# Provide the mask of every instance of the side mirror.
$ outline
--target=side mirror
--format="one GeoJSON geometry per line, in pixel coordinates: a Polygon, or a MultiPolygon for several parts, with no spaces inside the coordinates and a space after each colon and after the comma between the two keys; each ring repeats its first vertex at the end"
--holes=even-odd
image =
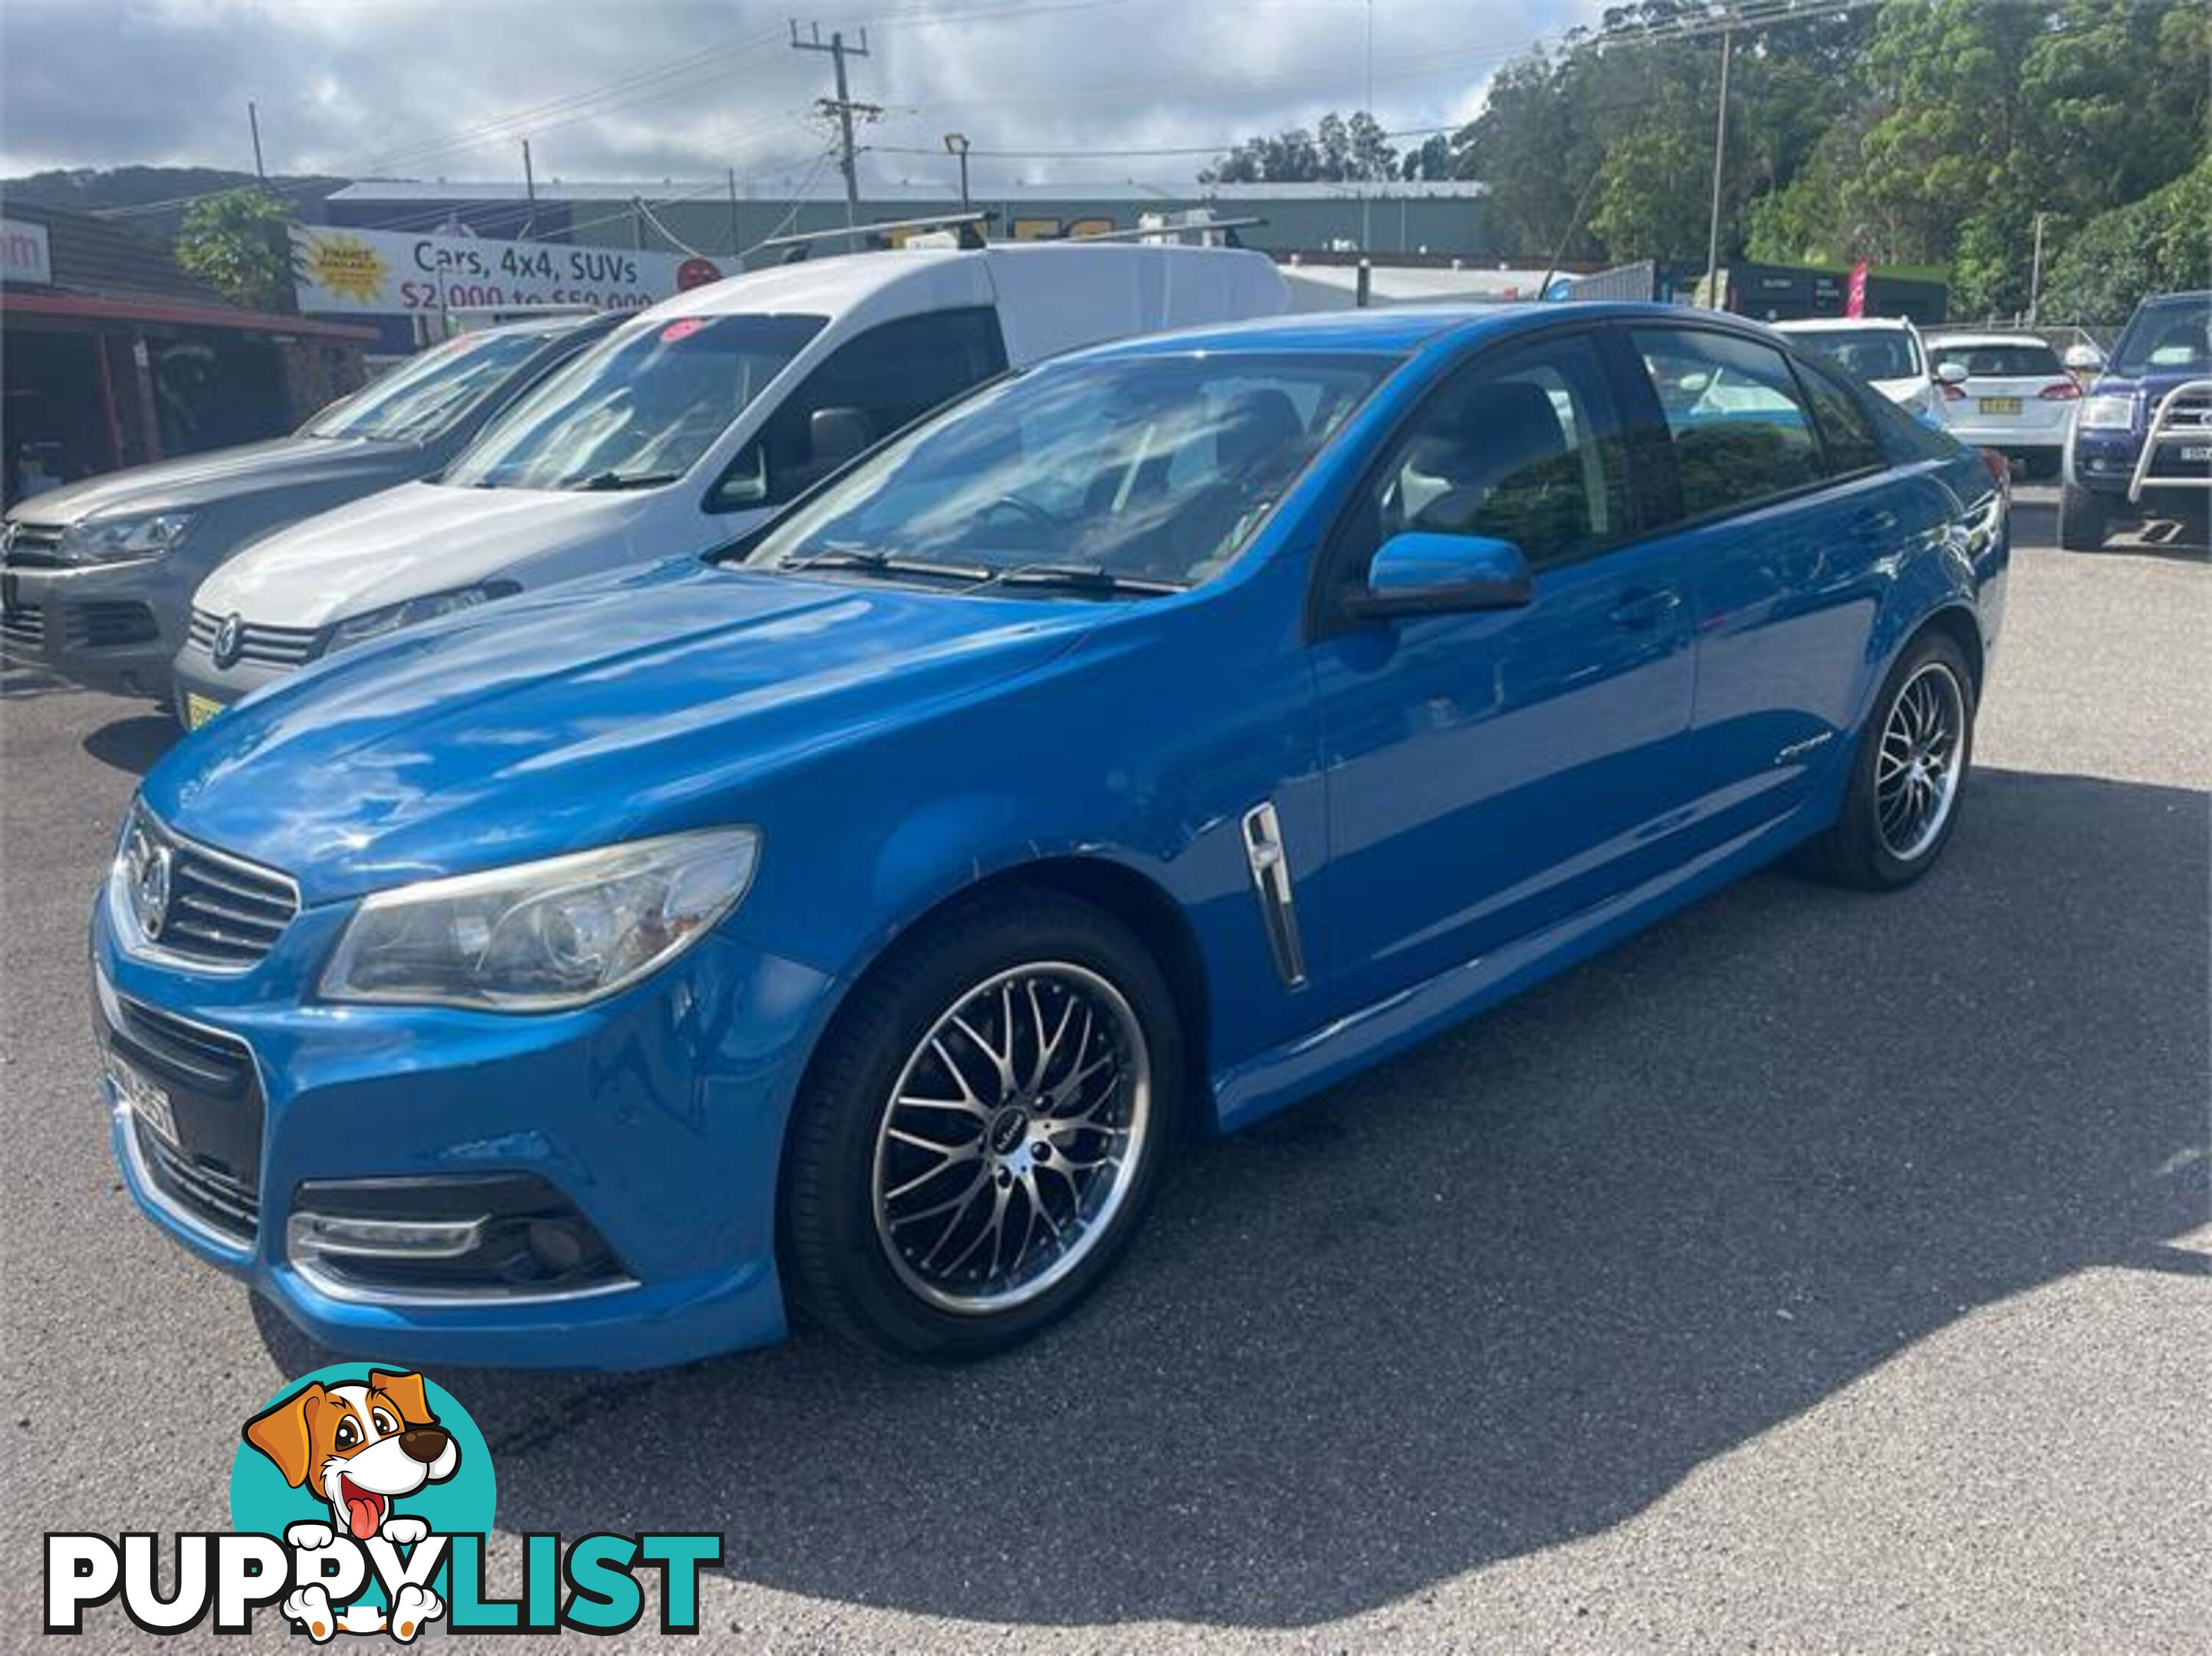
{"type": "Polygon", "coordinates": [[[865,452],[874,440],[869,420],[860,409],[848,407],[830,407],[815,409],[810,416],[809,431],[811,456],[810,470],[816,476],[824,476],[865,452]]]}
{"type": "Polygon", "coordinates": [[[1342,601],[1346,614],[1359,620],[1517,608],[1533,600],[1533,581],[1524,554],[1511,543],[1488,537],[1411,531],[1392,537],[1373,556],[1364,586],[1346,594],[1342,601]]]}
{"type": "Polygon", "coordinates": [[[1933,377],[1937,383],[1946,385],[1957,385],[1964,384],[1970,377],[1969,371],[1965,364],[1952,360],[1936,366],[1933,377]]]}
{"type": "Polygon", "coordinates": [[[2106,363],[2104,353],[2094,345],[2085,342],[2070,346],[2065,352],[2063,358],[2063,366],[2070,372],[2094,373],[2101,370],[2106,363]]]}

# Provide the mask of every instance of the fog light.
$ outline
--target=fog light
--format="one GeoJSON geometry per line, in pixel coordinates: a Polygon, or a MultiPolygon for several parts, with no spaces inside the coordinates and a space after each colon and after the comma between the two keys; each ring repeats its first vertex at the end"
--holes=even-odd
{"type": "Polygon", "coordinates": [[[448,1259],[465,1254],[479,1244],[489,1215],[461,1220],[422,1221],[365,1218],[299,1211],[291,1216],[288,1228],[289,1250],[295,1259],[304,1253],[391,1259],[448,1259]]]}
{"type": "Polygon", "coordinates": [[[507,1296],[557,1296],[628,1287],[633,1281],[605,1241],[563,1193],[536,1174],[503,1174],[307,1181],[294,1186],[286,1231],[289,1259],[301,1275],[325,1294],[363,1300],[507,1296]]]}

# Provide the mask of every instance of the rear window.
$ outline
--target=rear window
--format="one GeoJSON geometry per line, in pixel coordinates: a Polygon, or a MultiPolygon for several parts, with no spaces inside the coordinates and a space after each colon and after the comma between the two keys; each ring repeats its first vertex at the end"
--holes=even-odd
{"type": "Polygon", "coordinates": [[[2047,344],[2023,343],[1942,345],[1932,348],[1931,355],[1937,367],[1954,362],[1963,366],[1971,378],[2021,378],[2063,376],[2064,371],[2060,357],[2047,344]]]}
{"type": "Polygon", "coordinates": [[[1899,327],[1793,331],[1791,336],[1796,343],[1827,356],[1854,378],[1865,381],[1911,379],[1923,373],[1917,342],[1913,335],[1899,327]]]}

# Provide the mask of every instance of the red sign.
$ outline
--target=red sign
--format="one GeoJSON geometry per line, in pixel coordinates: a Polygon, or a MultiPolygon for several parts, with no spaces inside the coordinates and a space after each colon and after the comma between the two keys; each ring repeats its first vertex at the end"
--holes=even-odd
{"type": "Polygon", "coordinates": [[[684,261],[677,270],[676,284],[679,292],[720,281],[723,274],[714,262],[704,258],[693,258],[684,261]]]}
{"type": "Polygon", "coordinates": [[[1854,318],[1863,317],[1866,312],[1868,283],[1870,266],[1869,262],[1863,259],[1855,264],[1850,273],[1846,297],[1845,315],[1854,318]]]}

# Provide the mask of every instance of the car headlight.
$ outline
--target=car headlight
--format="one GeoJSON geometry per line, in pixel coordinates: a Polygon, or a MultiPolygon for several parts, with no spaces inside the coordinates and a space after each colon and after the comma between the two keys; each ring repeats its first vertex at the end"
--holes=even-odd
{"type": "Polygon", "coordinates": [[[320,993],[331,1000],[447,1005],[512,1011],[570,1009],[612,994],[668,962],[705,933],[743,898],[757,864],[761,836],[750,827],[679,833],[471,875],[419,883],[369,895],[351,917],[321,980],[320,993]]]}
{"type": "Polygon", "coordinates": [[[2085,397],[2080,402],[2077,422],[2083,429],[2128,429],[2133,425],[2134,399],[2129,395],[2100,394],[2085,397]]]}
{"type": "Polygon", "coordinates": [[[473,607],[520,590],[511,583],[489,583],[418,597],[342,620],[331,628],[323,651],[326,654],[411,625],[473,607]]]}
{"type": "Polygon", "coordinates": [[[88,518],[70,525],[64,531],[57,552],[64,561],[84,565],[155,558],[175,547],[189,531],[197,514],[185,510],[88,518]]]}

